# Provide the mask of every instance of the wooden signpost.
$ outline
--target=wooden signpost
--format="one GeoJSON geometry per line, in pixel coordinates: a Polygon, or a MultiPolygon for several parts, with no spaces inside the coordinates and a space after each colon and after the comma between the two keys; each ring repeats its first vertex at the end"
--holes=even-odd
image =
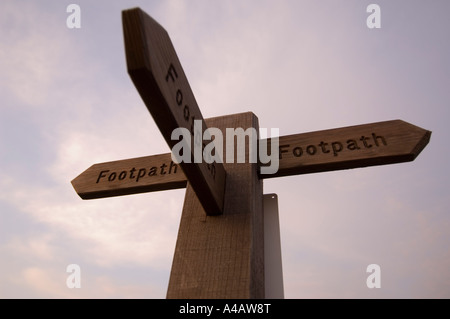
{"type": "MultiPolygon", "coordinates": [[[[103,163],[93,165],[73,180],[72,185],[82,199],[91,199],[187,187],[167,295],[168,298],[265,298],[263,186],[262,179],[269,178],[413,161],[430,141],[431,132],[400,120],[382,122],[279,137],[278,153],[279,165],[278,170],[272,174],[260,174],[261,168],[266,165],[258,162],[230,163],[219,161],[208,163],[201,158],[202,138],[207,128],[212,127],[222,130],[229,128],[258,129],[258,119],[252,112],[223,116],[204,120],[167,32],[154,20],[138,8],[123,11],[122,15],[128,72],[138,91],[171,149],[178,143],[172,132],[183,127],[190,137],[189,161],[175,161],[171,153],[103,163]]],[[[250,159],[248,141],[246,147],[246,157],[250,159]]],[[[267,139],[268,149],[274,140],[267,139]]],[[[226,159],[226,148],[222,154],[226,159]]]]}
{"type": "MultiPolygon", "coordinates": [[[[389,121],[355,126],[279,137],[279,170],[273,174],[260,174],[261,179],[329,171],[413,161],[427,144],[430,138],[430,132],[421,128],[400,120],[389,121]]],[[[81,198],[90,199],[180,188],[186,187],[187,179],[182,170],[172,161],[170,153],[97,164],[93,165],[72,181],[73,186],[81,198]]],[[[268,144],[272,143],[269,137],[268,144]]]]}

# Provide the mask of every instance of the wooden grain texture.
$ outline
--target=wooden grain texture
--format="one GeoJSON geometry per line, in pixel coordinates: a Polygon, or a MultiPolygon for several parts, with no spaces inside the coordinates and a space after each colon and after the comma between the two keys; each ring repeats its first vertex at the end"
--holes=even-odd
{"type": "Polygon", "coordinates": [[[266,178],[347,169],[412,161],[416,158],[429,142],[431,136],[431,132],[401,120],[388,121],[326,130],[280,137],[279,146],[280,165],[277,173],[270,175],[261,175],[262,178],[266,178]]]}
{"type": "MultiPolygon", "coordinates": [[[[282,152],[278,171],[274,174],[260,174],[261,179],[285,176],[329,171],[413,161],[430,141],[431,132],[400,120],[388,121],[354,126],[279,137],[279,144],[282,152]],[[338,153],[339,144],[335,144],[333,149],[333,142],[342,144],[342,149],[338,153]],[[303,152],[299,157],[300,147],[303,152]],[[315,147],[315,153],[310,155],[315,147]],[[363,136],[368,138],[361,140],[363,136]]],[[[103,177],[100,182],[96,183],[100,173],[104,170],[120,172],[124,171],[128,172],[134,168],[146,168],[159,167],[164,164],[170,167],[171,163],[171,157],[170,153],[159,155],[104,163],[93,165],[71,182],[78,194],[84,199],[90,199],[186,187],[187,180],[182,170],[177,170],[176,174],[158,175],[153,178],[142,178],[138,180],[128,178],[111,182],[103,177]]]]}
{"type": "Polygon", "coordinates": [[[132,159],[94,164],[72,181],[72,185],[80,197],[84,199],[91,199],[125,195],[147,192],[182,188],[186,187],[187,181],[181,167],[173,162],[171,158],[171,153],[142,157],[132,159]]]}
{"type": "MultiPolygon", "coordinates": [[[[228,174],[225,195],[223,214],[218,216],[206,216],[192,187],[188,183],[178,235],[168,289],[167,298],[264,298],[264,247],[262,195],[262,182],[257,175],[257,163],[243,163],[224,164],[228,174]]],[[[221,129],[240,127],[244,128],[253,127],[258,128],[257,118],[251,112],[237,115],[220,117],[208,120],[208,124],[221,129]]]]}
{"type": "Polygon", "coordinates": [[[180,141],[171,139],[172,133],[175,129],[184,128],[188,130],[191,136],[191,163],[184,162],[180,164],[190,183],[194,189],[207,213],[212,215],[221,213],[223,208],[223,200],[225,185],[226,173],[222,163],[214,163],[209,165],[203,161],[199,163],[194,163],[194,145],[198,140],[195,135],[202,136],[207,127],[169,36],[165,29],[152,18],[139,8],[122,11],[123,30],[128,73],[165,139],[171,149],[180,141]],[[194,120],[201,121],[201,128],[195,129],[194,120]]]}

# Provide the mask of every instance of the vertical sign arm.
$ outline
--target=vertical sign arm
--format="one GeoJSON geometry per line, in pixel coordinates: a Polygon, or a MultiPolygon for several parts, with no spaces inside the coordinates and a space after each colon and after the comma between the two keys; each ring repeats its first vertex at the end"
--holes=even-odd
{"type": "Polygon", "coordinates": [[[191,136],[190,151],[191,163],[183,161],[180,164],[187,178],[198,197],[207,215],[217,215],[222,213],[226,173],[222,163],[215,162],[210,165],[204,161],[199,162],[193,161],[195,149],[202,148],[201,142],[196,144],[199,140],[194,137],[202,137],[207,127],[171,41],[166,30],[139,8],[122,11],[123,25],[128,72],[139,93],[171,149],[179,142],[171,138],[172,132],[176,129],[183,128],[188,130],[191,136]],[[200,129],[195,131],[194,121],[201,121],[200,129]]]}

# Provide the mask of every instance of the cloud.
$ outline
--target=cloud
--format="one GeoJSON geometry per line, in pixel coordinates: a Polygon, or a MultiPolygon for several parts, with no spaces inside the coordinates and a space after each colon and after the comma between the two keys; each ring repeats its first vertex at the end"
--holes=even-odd
{"type": "Polygon", "coordinates": [[[55,243],[55,236],[52,234],[42,234],[39,237],[35,236],[32,238],[14,238],[9,242],[7,243],[6,247],[10,252],[14,251],[15,254],[19,254],[28,256],[47,261],[55,259],[57,255],[54,247],[55,243]]]}
{"type": "MultiPolygon", "coordinates": [[[[69,182],[93,163],[169,151],[164,141],[127,76],[125,67],[122,79],[114,79],[99,71],[98,57],[92,56],[89,47],[93,42],[75,42],[81,38],[69,32],[51,9],[49,13],[30,2],[24,4],[20,11],[8,1],[2,13],[10,27],[2,29],[3,48],[0,52],[2,95],[2,114],[29,114],[28,121],[34,125],[39,134],[34,134],[30,127],[16,135],[3,135],[0,140],[13,147],[20,144],[21,150],[7,153],[21,156],[16,158],[12,156],[2,163],[4,168],[0,173],[0,199],[9,209],[0,214],[12,222],[2,235],[3,240],[0,249],[18,263],[4,265],[11,275],[6,280],[10,292],[1,292],[10,296],[72,297],[65,286],[65,275],[54,277],[67,263],[80,262],[86,267],[114,268],[132,264],[135,268],[144,267],[158,271],[162,268],[169,274],[183,197],[183,191],[176,191],[94,201],[83,201],[76,194],[69,182]],[[12,168],[19,161],[26,163],[13,172],[12,168]],[[25,215],[27,227],[20,223],[19,216],[25,215]],[[37,156],[30,156],[30,150],[34,150],[37,156]],[[49,154],[41,158],[40,154],[49,154]]],[[[152,286],[147,289],[137,285],[125,285],[105,276],[91,277],[90,281],[99,283],[94,296],[109,296],[112,288],[116,294],[123,288],[133,294],[133,290],[149,292],[152,286]]],[[[23,118],[14,117],[13,121],[5,121],[5,126],[16,127],[18,122],[26,123],[23,118]]],[[[85,291],[74,296],[93,296],[85,291]]],[[[6,132],[12,131],[6,127],[1,128],[6,132]]],[[[122,57],[120,52],[115,58],[122,57]]]]}
{"type": "Polygon", "coordinates": [[[161,288],[151,283],[147,283],[142,277],[140,283],[127,283],[122,281],[120,277],[108,275],[97,274],[93,275],[89,273],[89,267],[80,267],[80,288],[67,288],[66,281],[71,274],[67,272],[63,264],[60,268],[49,265],[42,267],[32,266],[20,270],[15,277],[9,281],[14,283],[13,290],[9,292],[9,296],[13,295],[16,298],[81,298],[86,299],[99,298],[103,299],[108,298],[162,298],[161,288]],[[16,287],[21,287],[21,290],[15,290],[16,287]]]}
{"type": "MultiPolygon", "coordinates": [[[[204,115],[213,116],[251,110],[259,116],[262,127],[279,127],[282,135],[374,121],[398,115],[430,123],[437,135],[415,166],[365,169],[265,181],[265,191],[279,193],[286,297],[383,296],[448,296],[448,231],[445,168],[447,155],[441,146],[445,144],[446,96],[444,72],[449,66],[443,59],[449,47],[438,32],[445,29],[445,19],[435,18],[432,5],[426,10],[407,5],[407,9],[424,18],[418,24],[406,17],[395,20],[403,5],[381,7],[385,23],[379,33],[367,33],[365,5],[285,1],[245,2],[172,1],[155,4],[142,1],[141,5],[168,30],[204,115]],[[376,295],[365,287],[365,267],[371,262],[382,266],[383,290],[376,295]],[[425,36],[429,49],[416,50],[425,36]],[[410,29],[419,31],[419,39],[410,29]]],[[[168,148],[126,73],[120,22],[120,10],[129,6],[124,2],[112,5],[82,3],[82,29],[69,31],[65,26],[65,6],[50,2],[21,2],[5,1],[1,12],[0,89],[2,105],[0,193],[2,222],[1,267],[7,275],[0,278],[3,296],[71,297],[84,296],[164,296],[184,194],[182,190],[89,201],[83,201],[74,192],[69,181],[94,163],[167,152],[168,148]],[[84,287],[79,291],[65,288],[65,268],[70,262],[82,265],[84,287]]]]}
{"type": "Polygon", "coordinates": [[[0,67],[2,68],[1,83],[19,101],[31,107],[45,108],[52,96],[51,85],[61,78],[61,66],[65,64],[66,57],[64,54],[69,43],[64,34],[64,29],[57,27],[58,20],[50,13],[39,9],[33,2],[22,3],[20,10],[10,2],[6,2],[2,7],[2,18],[3,24],[2,40],[4,47],[0,52],[0,67]]]}
{"type": "Polygon", "coordinates": [[[177,191],[148,195],[137,195],[126,198],[115,198],[86,202],[79,199],[68,184],[66,189],[60,186],[51,188],[25,187],[9,182],[1,186],[2,202],[6,202],[18,212],[25,213],[32,226],[29,230],[21,228],[14,224],[9,227],[17,232],[3,234],[4,240],[0,247],[3,257],[3,264],[6,260],[15,261],[2,266],[4,274],[8,274],[8,279],[4,279],[3,287],[10,287],[1,293],[6,297],[10,296],[50,298],[103,297],[113,296],[122,297],[139,296],[140,292],[152,292],[146,296],[163,297],[160,279],[156,278],[149,282],[121,283],[123,276],[132,279],[133,275],[116,275],[126,265],[132,274],[140,275],[142,268],[151,273],[164,273],[163,278],[169,274],[181,209],[181,205],[175,198],[183,198],[183,192],[177,191]],[[84,271],[82,279],[91,288],[72,293],[64,286],[67,274],[63,272],[64,267],[71,263],[81,264],[84,271]],[[106,275],[101,275],[101,269],[109,269],[106,275]]]}
{"type": "MultiPolygon", "coordinates": [[[[49,227],[49,233],[39,238],[32,237],[25,241],[12,240],[8,245],[15,246],[16,251],[24,253],[30,252],[41,259],[50,259],[55,257],[50,246],[51,241],[55,245],[55,237],[60,236],[78,241],[81,246],[94,262],[104,266],[130,262],[155,267],[167,258],[171,253],[161,247],[174,247],[174,241],[181,203],[172,197],[176,194],[162,193],[151,196],[137,195],[126,198],[111,198],[107,200],[101,200],[85,202],[78,198],[68,182],[66,187],[46,188],[23,187],[10,182],[4,184],[2,188],[2,199],[17,209],[26,213],[35,220],[49,227]],[[151,206],[144,205],[149,199],[153,202],[151,206]],[[59,193],[58,198],[53,195],[59,193]]],[[[181,191],[171,191],[178,194],[182,197],[181,191]]]]}

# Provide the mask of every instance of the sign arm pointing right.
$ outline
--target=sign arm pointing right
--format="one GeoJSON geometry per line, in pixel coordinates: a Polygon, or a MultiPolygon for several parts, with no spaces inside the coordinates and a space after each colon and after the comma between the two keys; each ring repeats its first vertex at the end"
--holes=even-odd
{"type": "Polygon", "coordinates": [[[432,132],[401,120],[386,121],[346,127],[279,137],[279,155],[280,159],[278,173],[260,176],[263,178],[267,178],[347,169],[390,164],[413,161],[429,142],[432,132]]]}

